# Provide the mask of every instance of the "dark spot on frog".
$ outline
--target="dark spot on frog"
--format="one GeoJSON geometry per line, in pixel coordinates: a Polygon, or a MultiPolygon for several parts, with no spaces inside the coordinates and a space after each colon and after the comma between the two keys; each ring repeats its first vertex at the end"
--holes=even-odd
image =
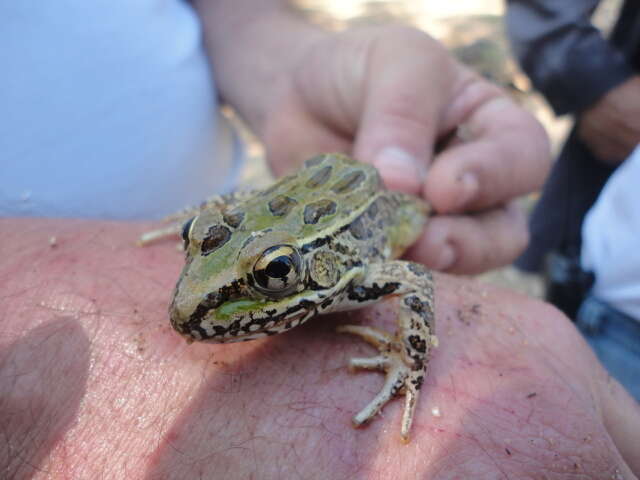
{"type": "Polygon", "coordinates": [[[422,302],[420,298],[414,295],[412,295],[405,298],[404,301],[405,305],[409,307],[412,311],[421,317],[426,326],[432,329],[433,317],[433,308],[428,301],[422,302]]]}
{"type": "Polygon", "coordinates": [[[404,299],[404,303],[414,312],[420,314],[421,314],[425,311],[423,302],[422,302],[417,296],[414,295],[407,297],[404,299]]]}
{"type": "Polygon", "coordinates": [[[329,180],[331,176],[332,170],[332,165],[327,165],[320,169],[312,175],[306,183],[306,187],[310,189],[314,189],[325,184],[329,180]]]}
{"type": "Polygon", "coordinates": [[[378,201],[374,202],[368,207],[367,212],[368,215],[371,220],[375,219],[378,213],[378,207],[377,202],[378,201]]]}
{"type": "Polygon", "coordinates": [[[308,252],[318,248],[330,242],[331,238],[330,236],[326,236],[324,237],[320,237],[302,246],[301,251],[304,254],[308,253],[308,252]]]}
{"type": "Polygon", "coordinates": [[[201,251],[202,256],[206,256],[223,246],[231,238],[231,231],[227,227],[220,225],[214,225],[209,228],[202,242],[201,251]]]}
{"type": "Polygon", "coordinates": [[[304,224],[316,224],[322,217],[331,215],[335,214],[337,207],[336,203],[334,201],[327,199],[323,199],[309,204],[305,207],[304,214],[304,224]]]}
{"type": "Polygon", "coordinates": [[[271,213],[275,216],[286,216],[295,206],[298,202],[294,199],[285,195],[278,195],[268,202],[268,206],[271,213]]]}
{"type": "Polygon", "coordinates": [[[237,229],[241,224],[245,217],[245,213],[241,211],[234,211],[228,212],[223,214],[223,219],[225,223],[233,229],[237,229]]]}
{"type": "Polygon", "coordinates": [[[307,168],[316,166],[320,164],[325,160],[327,156],[325,155],[318,155],[306,160],[304,163],[307,168]]]}
{"type": "Polygon", "coordinates": [[[343,194],[355,190],[365,179],[365,175],[361,170],[357,170],[348,173],[345,175],[332,186],[331,190],[338,194],[343,194]]]}
{"type": "Polygon", "coordinates": [[[429,273],[427,269],[423,266],[419,264],[411,262],[409,262],[408,264],[407,262],[407,267],[411,272],[417,276],[429,276],[429,273]]]}
{"type": "Polygon", "coordinates": [[[409,335],[408,340],[413,349],[420,353],[425,353],[427,348],[426,341],[419,336],[417,335],[409,335]]]}
{"type": "Polygon", "coordinates": [[[367,238],[371,238],[373,234],[372,230],[366,227],[363,217],[363,215],[361,215],[353,221],[349,226],[349,230],[351,234],[354,238],[359,240],[363,240],[367,238]]]}
{"type": "Polygon", "coordinates": [[[398,288],[400,284],[396,282],[388,282],[381,286],[376,283],[369,287],[360,285],[361,286],[349,287],[347,296],[349,300],[354,300],[360,302],[378,299],[385,295],[391,294],[398,288]]]}
{"type": "Polygon", "coordinates": [[[328,308],[333,302],[333,298],[329,297],[330,298],[326,298],[321,304],[321,307],[323,310],[328,308]]]}

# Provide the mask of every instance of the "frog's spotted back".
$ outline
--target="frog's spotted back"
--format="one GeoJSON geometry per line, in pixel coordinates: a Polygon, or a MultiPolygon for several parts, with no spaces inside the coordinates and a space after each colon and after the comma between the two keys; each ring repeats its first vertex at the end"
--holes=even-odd
{"type": "MultiPolygon", "coordinates": [[[[234,268],[237,261],[237,253],[246,249],[249,245],[253,246],[264,232],[272,236],[280,232],[295,243],[295,239],[307,242],[318,236],[327,235],[327,229],[335,224],[347,224],[350,219],[368,206],[373,196],[383,188],[378,172],[374,167],[360,163],[342,154],[324,154],[308,159],[300,170],[279,180],[267,189],[238,202],[230,208],[221,212],[214,210],[204,210],[200,215],[192,231],[194,257],[201,256],[204,262],[200,274],[205,275],[234,268]]],[[[201,260],[194,259],[197,266],[201,260]]]]}
{"type": "Polygon", "coordinates": [[[245,228],[252,230],[262,229],[267,225],[275,230],[281,225],[289,230],[292,225],[297,225],[300,233],[306,236],[322,230],[325,224],[338,217],[346,217],[367,203],[373,194],[381,189],[381,183],[377,170],[371,166],[359,163],[346,156],[337,154],[323,154],[305,161],[305,168],[294,175],[283,178],[254,198],[239,207],[259,212],[245,228]]]}

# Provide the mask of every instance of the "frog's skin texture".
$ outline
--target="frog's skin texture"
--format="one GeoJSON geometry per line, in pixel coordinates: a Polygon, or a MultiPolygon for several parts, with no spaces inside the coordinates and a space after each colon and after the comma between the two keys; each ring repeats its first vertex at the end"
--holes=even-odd
{"type": "Polygon", "coordinates": [[[343,325],[339,331],[357,335],[378,348],[380,354],[372,358],[353,358],[351,368],[374,369],[386,371],[386,382],[380,393],[352,420],[357,427],[367,422],[396,394],[405,394],[406,400],[400,435],[407,441],[419,389],[423,382],[430,347],[435,346],[433,285],[430,273],[420,264],[396,260],[419,236],[428,216],[428,205],[415,197],[383,189],[376,169],[339,154],[326,154],[312,158],[295,174],[281,179],[266,190],[214,198],[193,211],[184,211],[183,215],[197,214],[195,218],[184,225],[186,263],[175,288],[169,311],[172,326],[190,341],[237,342],[281,333],[323,313],[357,309],[392,295],[400,297],[397,334],[393,335],[365,326],[343,325]]]}

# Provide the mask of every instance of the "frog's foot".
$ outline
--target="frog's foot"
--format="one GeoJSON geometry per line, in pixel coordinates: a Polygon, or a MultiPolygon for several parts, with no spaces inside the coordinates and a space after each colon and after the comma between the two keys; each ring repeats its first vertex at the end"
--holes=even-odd
{"type": "Polygon", "coordinates": [[[365,326],[343,325],[337,328],[338,332],[354,334],[359,336],[379,350],[380,354],[369,358],[351,358],[349,366],[350,370],[360,369],[385,371],[386,377],[385,382],[381,390],[368,405],[353,417],[354,426],[359,427],[373,418],[387,402],[397,395],[401,394],[405,395],[405,405],[401,425],[401,437],[404,442],[409,442],[409,434],[417,401],[419,389],[422,383],[424,374],[424,366],[415,364],[412,359],[408,359],[403,354],[402,342],[395,337],[375,328],[365,326]]]}

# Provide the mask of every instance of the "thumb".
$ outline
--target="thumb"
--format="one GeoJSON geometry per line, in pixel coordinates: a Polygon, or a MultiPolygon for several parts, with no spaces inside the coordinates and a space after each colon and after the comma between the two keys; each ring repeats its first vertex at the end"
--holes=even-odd
{"type": "Polygon", "coordinates": [[[365,88],[354,150],[355,157],[378,168],[386,185],[390,188],[416,194],[420,193],[427,168],[433,156],[434,144],[441,133],[443,113],[456,87],[458,70],[457,64],[437,41],[420,31],[405,27],[391,27],[391,30],[373,40],[368,57],[365,88]]]}

